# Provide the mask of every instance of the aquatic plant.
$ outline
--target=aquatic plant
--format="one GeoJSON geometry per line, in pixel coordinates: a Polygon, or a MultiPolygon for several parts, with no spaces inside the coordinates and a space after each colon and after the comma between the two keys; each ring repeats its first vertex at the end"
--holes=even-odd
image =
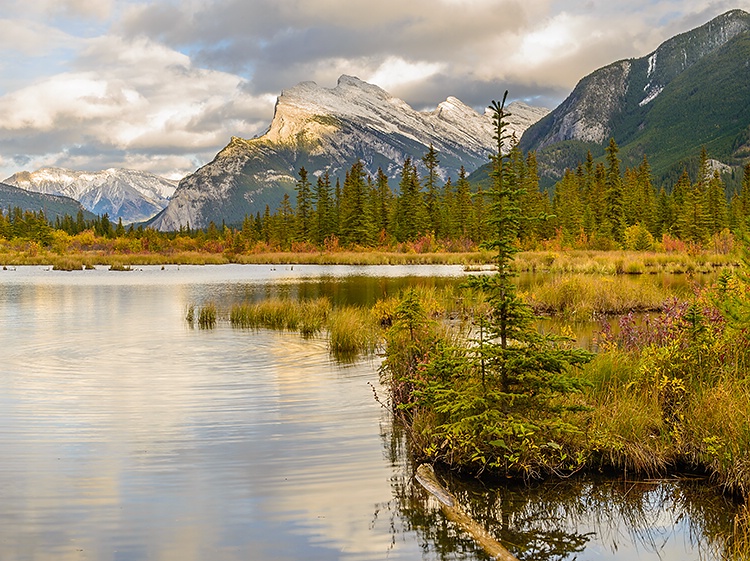
{"type": "Polygon", "coordinates": [[[363,308],[349,306],[351,307],[337,308],[332,310],[328,318],[328,342],[331,353],[336,357],[343,360],[352,359],[361,353],[369,354],[374,352],[381,338],[377,322],[369,310],[363,308]]]}
{"type": "Polygon", "coordinates": [[[213,303],[207,303],[200,308],[198,315],[198,324],[201,329],[212,329],[216,326],[217,320],[217,306],[213,303]]]}

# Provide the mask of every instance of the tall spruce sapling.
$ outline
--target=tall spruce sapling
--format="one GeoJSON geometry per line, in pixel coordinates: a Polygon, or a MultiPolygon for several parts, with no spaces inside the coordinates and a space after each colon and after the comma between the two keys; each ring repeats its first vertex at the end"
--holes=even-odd
{"type": "MultiPolygon", "coordinates": [[[[577,429],[560,421],[559,415],[564,408],[559,403],[559,396],[580,389],[581,383],[570,369],[591,360],[593,354],[571,346],[568,339],[538,332],[534,324],[535,317],[530,306],[520,298],[513,280],[513,259],[518,250],[518,235],[523,216],[519,203],[524,191],[504,149],[508,138],[505,105],[506,93],[501,103],[493,101],[491,107],[495,131],[496,151],[491,157],[492,188],[488,191],[491,239],[482,245],[496,252],[495,261],[498,270],[494,275],[472,277],[468,285],[485,293],[490,305],[490,312],[477,318],[476,325],[479,337],[467,351],[474,356],[476,370],[480,373],[486,407],[496,408],[501,414],[491,432],[497,437],[491,444],[506,450],[511,457],[516,453],[513,442],[533,440],[537,432],[544,442],[577,429]]],[[[544,465],[543,451],[534,461],[544,465]]],[[[500,458],[496,463],[509,466],[500,458]]]]}

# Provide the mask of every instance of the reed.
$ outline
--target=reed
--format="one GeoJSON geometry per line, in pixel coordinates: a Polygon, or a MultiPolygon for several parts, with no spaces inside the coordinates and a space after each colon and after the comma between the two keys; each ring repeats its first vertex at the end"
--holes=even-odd
{"type": "Polygon", "coordinates": [[[330,302],[327,298],[299,301],[280,298],[272,298],[257,302],[237,304],[230,309],[230,322],[233,327],[249,329],[265,328],[283,330],[298,331],[304,336],[311,336],[322,331],[331,308],[330,302]]]}
{"type": "Polygon", "coordinates": [[[66,257],[62,256],[55,260],[52,266],[53,270],[64,271],[68,271],[81,270],[85,267],[82,259],[75,257],[66,257]]]}
{"type": "Polygon", "coordinates": [[[216,305],[213,303],[208,303],[200,308],[198,315],[198,324],[201,329],[212,329],[216,326],[218,313],[216,305]]]}
{"type": "Polygon", "coordinates": [[[347,307],[332,310],[328,320],[329,351],[340,360],[352,359],[360,354],[372,354],[376,349],[381,338],[381,333],[378,324],[370,310],[357,307],[347,307]]]}
{"type": "Polygon", "coordinates": [[[739,263],[738,255],[717,253],[701,253],[693,255],[686,252],[660,252],[568,250],[564,251],[539,251],[518,253],[514,264],[517,270],[524,272],[574,273],[607,275],[650,274],[659,272],[678,273],[709,273],[724,267],[736,267],[739,263]]]}
{"type": "Polygon", "coordinates": [[[645,311],[659,310],[665,301],[675,295],[663,286],[628,277],[616,277],[600,275],[566,274],[542,280],[537,284],[529,288],[523,295],[537,313],[559,314],[572,319],[591,319],[601,315],[645,311]]]}

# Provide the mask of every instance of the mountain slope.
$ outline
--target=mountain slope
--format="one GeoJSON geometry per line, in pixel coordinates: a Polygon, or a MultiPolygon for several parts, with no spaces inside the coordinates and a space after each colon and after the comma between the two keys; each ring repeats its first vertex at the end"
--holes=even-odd
{"type": "Polygon", "coordinates": [[[95,218],[93,214],[86,212],[80,203],[68,197],[58,196],[32,192],[10,185],[0,183],[0,208],[4,213],[10,208],[20,208],[25,211],[44,211],[48,220],[53,221],[58,217],[68,215],[74,218],[83,210],[85,219],[89,220],[95,218]]]}
{"type": "Polygon", "coordinates": [[[526,131],[520,143],[523,150],[537,150],[540,168],[544,174],[559,176],[565,167],[572,167],[584,159],[587,149],[598,155],[613,136],[621,148],[620,155],[627,164],[637,164],[646,152],[657,177],[668,173],[670,168],[699,153],[701,145],[706,145],[712,156],[728,162],[737,157],[735,143],[742,143],[742,135],[750,123],[748,112],[748,38],[750,34],[750,14],[740,10],[725,13],[700,27],[667,40],[652,53],[642,58],[620,61],[598,70],[582,79],[567,99],[557,108],[526,131]]]}
{"type": "Polygon", "coordinates": [[[6,184],[12,185],[34,192],[66,196],[81,202],[84,208],[98,215],[108,214],[110,219],[116,221],[121,217],[125,223],[149,219],[165,208],[176,187],[175,182],[141,171],[120,169],[112,169],[96,172],[77,171],[60,168],[42,168],[34,172],[19,172],[5,180],[6,184]]]}
{"type": "MultiPolygon", "coordinates": [[[[167,208],[150,222],[150,226],[162,230],[175,230],[183,226],[206,227],[210,221],[237,224],[247,215],[263,212],[266,205],[275,210],[286,192],[293,195],[298,169],[303,166],[313,175],[326,170],[334,177],[341,178],[357,159],[364,161],[366,172],[374,175],[379,167],[390,177],[396,178],[406,156],[419,163],[431,143],[438,152],[441,177],[456,177],[461,165],[470,171],[485,163],[492,148],[492,124],[489,115],[478,113],[452,96],[432,111],[420,112],[378,87],[349,76],[342,76],[334,89],[323,88],[312,82],[304,82],[282,93],[278,99],[270,128],[263,136],[248,140],[235,137],[211,162],[181,181],[167,208]]],[[[510,127],[520,136],[528,126],[546,114],[547,110],[515,103],[510,127]]]]}

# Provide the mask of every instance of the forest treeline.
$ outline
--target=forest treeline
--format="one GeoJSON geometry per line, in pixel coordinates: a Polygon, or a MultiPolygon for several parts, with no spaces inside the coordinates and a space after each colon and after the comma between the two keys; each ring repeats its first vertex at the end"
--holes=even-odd
{"type": "MultiPolygon", "coordinates": [[[[205,229],[191,229],[188,224],[176,232],[162,233],[144,227],[112,222],[106,214],[87,221],[83,215],[58,217],[53,223],[43,213],[10,208],[0,212],[0,238],[31,240],[43,246],[64,245],[73,236],[109,240],[120,239],[118,250],[129,251],[199,250],[217,252],[303,251],[316,249],[359,248],[409,249],[420,252],[439,251],[471,251],[488,240],[488,195],[479,184],[472,186],[463,167],[455,180],[440,181],[439,153],[431,146],[420,162],[405,159],[395,193],[381,168],[372,178],[359,160],[346,172],[343,182],[325,172],[315,176],[303,168],[299,169],[294,199],[287,193],[278,208],[247,216],[242,225],[211,224],[205,229]]],[[[655,187],[647,157],[635,168],[622,170],[617,145],[612,138],[603,161],[595,161],[591,154],[575,169],[568,169],[551,194],[540,188],[535,153],[523,154],[516,144],[509,150],[509,172],[516,178],[523,193],[520,203],[527,217],[519,227],[519,243],[523,249],[565,248],[606,250],[620,248],[631,250],[706,248],[721,252],[732,248],[732,232],[745,231],[750,213],[750,164],[745,166],[741,190],[728,198],[723,178],[703,149],[697,175],[692,179],[686,170],[670,190],[655,187]]]]}

